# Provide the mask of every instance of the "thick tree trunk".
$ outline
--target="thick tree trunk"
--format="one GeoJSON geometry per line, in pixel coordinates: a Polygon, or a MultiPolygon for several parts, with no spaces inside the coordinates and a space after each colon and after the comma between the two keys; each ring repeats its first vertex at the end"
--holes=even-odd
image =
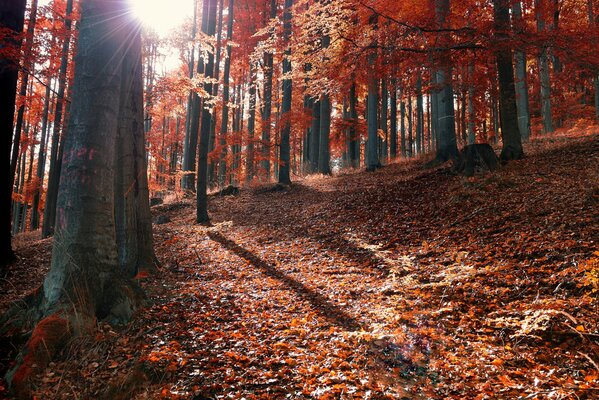
{"type": "MultiPolygon", "coordinates": [[[[500,116],[503,145],[501,155],[501,160],[506,160],[519,159],[523,157],[523,152],[520,134],[517,121],[516,99],[511,49],[505,47],[500,45],[496,51],[496,57],[498,73],[499,89],[500,116]]],[[[494,21],[498,39],[503,40],[509,33],[510,28],[509,13],[509,0],[494,0],[494,21]]]]}
{"type": "Polygon", "coordinates": [[[381,97],[380,120],[380,128],[385,136],[381,140],[381,146],[379,154],[384,161],[388,160],[389,148],[389,139],[388,116],[388,112],[389,94],[387,86],[387,81],[384,77],[381,81],[381,97]]]}
{"type": "MultiPolygon", "coordinates": [[[[11,141],[12,137],[18,75],[18,60],[11,60],[7,58],[0,58],[0,105],[0,137],[2,137],[2,147],[5,152],[5,166],[0,175],[0,202],[1,214],[0,221],[0,269],[15,259],[11,244],[11,203],[12,191],[10,166],[11,154],[11,141]]],[[[23,29],[26,4],[25,0],[0,1],[0,24],[12,33],[19,34],[23,29]]],[[[20,41],[16,39],[2,45],[16,47],[14,53],[18,55],[18,49],[21,45],[20,41]]]]}
{"type": "MultiPolygon", "coordinates": [[[[367,112],[367,130],[368,132],[366,148],[366,167],[367,171],[374,171],[381,167],[378,151],[378,120],[377,116],[378,112],[379,92],[379,82],[376,76],[376,67],[378,55],[375,45],[368,56],[368,85],[367,112]]],[[[370,23],[376,25],[376,16],[372,16],[370,23]]]]}
{"type": "Polygon", "coordinates": [[[52,146],[50,154],[50,164],[48,184],[45,203],[44,216],[42,231],[42,237],[48,237],[53,234],[55,225],[58,189],[62,165],[61,143],[65,141],[65,134],[66,130],[62,129],[63,125],[63,110],[66,105],[66,101],[65,97],[67,81],[67,74],[71,36],[73,0],[67,0],[65,25],[66,35],[62,45],[61,62],[59,74],[59,78],[57,100],[55,108],[52,141],[52,146]],[[61,137],[61,129],[63,133],[61,137]]]}
{"type": "Polygon", "coordinates": [[[468,110],[467,141],[467,145],[476,144],[475,120],[474,99],[474,93],[475,89],[474,87],[474,83],[472,83],[474,72],[474,64],[469,64],[468,67],[469,78],[470,80],[468,88],[468,110]]]}
{"type": "MultiPolygon", "coordinates": [[[[594,84],[594,97],[595,113],[597,122],[599,123],[599,73],[593,78],[594,84]]],[[[590,27],[593,28],[596,24],[594,15],[594,11],[593,0],[587,0],[587,4],[588,20],[590,27]]]]}
{"type": "Polygon", "coordinates": [[[282,184],[291,184],[290,173],[290,142],[291,126],[290,115],[292,99],[292,81],[288,76],[292,69],[290,57],[291,55],[290,41],[291,33],[291,23],[293,0],[285,0],[285,8],[283,16],[283,33],[284,41],[287,46],[283,61],[283,74],[286,78],[283,79],[283,85],[282,111],[283,126],[281,130],[280,141],[280,157],[278,182],[282,184]]]}
{"type": "MultiPolygon", "coordinates": [[[[219,0],[218,7],[218,22],[216,28],[216,54],[214,72],[213,77],[215,82],[212,89],[212,94],[214,98],[218,97],[220,73],[220,67],[222,48],[222,32],[224,8],[224,0],[219,0]]],[[[210,186],[214,186],[216,182],[216,159],[212,156],[216,146],[216,120],[214,112],[211,116],[209,143],[209,152],[210,156],[208,161],[208,183],[210,186]]]]}
{"type": "MultiPolygon", "coordinates": [[[[208,223],[209,221],[207,198],[208,176],[207,177],[208,163],[209,138],[212,115],[209,104],[204,101],[201,116],[201,126],[199,138],[198,154],[197,177],[196,222],[201,223],[208,223]]],[[[206,24],[202,26],[203,33],[209,36],[214,36],[216,28],[217,4],[216,0],[204,0],[208,5],[204,7],[206,11],[206,24]]],[[[204,89],[206,93],[212,93],[212,85],[211,80],[214,76],[214,53],[209,52],[205,66],[205,78],[204,89]]]]}
{"type": "MultiPolygon", "coordinates": [[[[126,20],[126,1],[85,0],[81,5],[80,41],[75,62],[75,75],[69,133],[65,142],[65,167],[61,177],[57,206],[57,222],[53,247],[51,268],[45,280],[37,314],[40,319],[9,377],[18,396],[25,397],[36,374],[43,369],[72,335],[85,333],[93,329],[97,317],[113,323],[125,322],[130,318],[140,299],[137,286],[125,277],[119,265],[115,217],[115,173],[121,166],[115,165],[115,150],[121,102],[122,63],[125,49],[133,49],[132,39],[139,36],[135,22],[126,20]]],[[[138,55],[142,49],[136,48],[138,55]]]]}
{"type": "MultiPolygon", "coordinates": [[[[264,83],[264,100],[262,120],[262,139],[261,152],[262,154],[261,167],[264,172],[266,181],[270,181],[271,175],[271,164],[270,160],[271,136],[272,101],[273,77],[273,55],[270,51],[264,53],[264,68],[265,72],[264,83]]],[[[276,0],[271,0],[270,13],[270,18],[272,19],[276,18],[277,10],[277,4],[276,0]]],[[[272,31],[271,35],[275,33],[272,31]]]]}

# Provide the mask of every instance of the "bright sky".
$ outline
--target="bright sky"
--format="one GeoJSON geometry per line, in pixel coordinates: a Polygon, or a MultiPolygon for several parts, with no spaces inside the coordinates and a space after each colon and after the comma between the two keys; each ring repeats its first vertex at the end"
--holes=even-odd
{"type": "MultiPolygon", "coordinates": [[[[128,0],[131,5],[131,9],[146,27],[153,28],[160,36],[166,36],[170,31],[183,23],[185,18],[193,16],[193,6],[194,0],[128,0]]],[[[40,0],[38,4],[41,6],[49,4],[54,0],[40,0]]]]}
{"type": "Polygon", "coordinates": [[[146,27],[154,29],[160,36],[165,36],[172,30],[183,23],[185,18],[193,16],[193,0],[129,0],[132,9],[135,14],[142,22],[146,27]]]}

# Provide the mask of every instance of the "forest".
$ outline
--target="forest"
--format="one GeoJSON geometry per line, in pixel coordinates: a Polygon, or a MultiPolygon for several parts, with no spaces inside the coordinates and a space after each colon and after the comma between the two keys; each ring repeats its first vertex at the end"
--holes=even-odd
{"type": "Polygon", "coordinates": [[[599,0],[71,0],[0,0],[0,136],[6,165],[0,172],[0,399],[599,399],[599,0]]]}

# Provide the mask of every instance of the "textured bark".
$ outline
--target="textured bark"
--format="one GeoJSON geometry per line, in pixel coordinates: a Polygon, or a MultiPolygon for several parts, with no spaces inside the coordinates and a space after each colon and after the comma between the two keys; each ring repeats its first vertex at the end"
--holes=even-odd
{"type": "MultiPolygon", "coordinates": [[[[261,150],[262,156],[261,165],[266,181],[270,181],[271,175],[270,149],[271,141],[271,129],[272,107],[273,72],[273,56],[272,52],[265,52],[264,57],[264,67],[265,71],[264,84],[264,102],[262,118],[262,141],[261,150]]],[[[270,13],[270,18],[272,19],[276,18],[277,8],[277,4],[276,0],[271,0],[270,13]]]]}
{"type": "MultiPolygon", "coordinates": [[[[292,80],[287,77],[283,79],[283,92],[281,112],[282,112],[282,127],[280,137],[280,154],[278,182],[282,184],[291,184],[290,173],[290,140],[291,126],[290,115],[292,99],[292,80]]],[[[283,38],[287,46],[283,61],[283,75],[286,76],[292,71],[291,60],[290,61],[291,51],[289,43],[291,35],[291,24],[293,0],[285,0],[285,9],[283,15],[283,38]]]]}
{"type": "MultiPolygon", "coordinates": [[[[476,140],[475,123],[475,119],[474,100],[474,84],[470,81],[468,88],[468,108],[467,139],[467,145],[475,144],[476,140]]],[[[474,64],[468,65],[469,80],[473,79],[474,72],[474,64]]]]}
{"type": "MultiPolygon", "coordinates": [[[[594,97],[595,113],[597,122],[599,122],[599,74],[596,74],[593,80],[594,82],[594,97]]],[[[587,0],[588,21],[591,28],[596,25],[596,23],[594,15],[594,11],[593,0],[587,0]]]]}
{"type": "Polygon", "coordinates": [[[48,237],[53,234],[55,225],[59,179],[60,179],[62,166],[62,155],[61,148],[65,138],[66,131],[63,127],[63,112],[66,102],[65,93],[66,93],[69,47],[70,47],[72,22],[71,18],[73,7],[73,0],[67,0],[65,25],[66,35],[62,45],[61,62],[59,73],[59,78],[57,99],[55,108],[52,141],[52,146],[50,156],[50,164],[48,185],[44,213],[44,218],[42,230],[42,237],[48,237]]]}
{"type": "MultiPolygon", "coordinates": [[[[501,155],[501,160],[506,160],[519,159],[523,157],[523,152],[517,120],[516,98],[515,89],[512,59],[512,50],[503,46],[499,46],[496,51],[496,59],[497,63],[499,87],[500,119],[503,145],[501,155]]],[[[503,42],[510,29],[509,12],[509,0],[494,0],[494,21],[498,39],[503,42]]]]}
{"type": "Polygon", "coordinates": [[[381,147],[379,153],[383,160],[388,160],[389,148],[389,137],[388,116],[388,112],[389,94],[387,86],[387,81],[384,77],[381,81],[381,97],[380,120],[380,128],[382,131],[384,136],[381,140],[381,147]]]}
{"type": "Polygon", "coordinates": [[[422,73],[419,68],[416,85],[417,99],[417,124],[416,147],[417,153],[422,154],[424,153],[424,106],[422,90],[422,73]]]}
{"type": "Polygon", "coordinates": [[[317,101],[311,100],[312,108],[311,133],[311,141],[309,149],[310,168],[311,172],[318,172],[318,162],[320,143],[320,113],[321,109],[320,105],[320,101],[316,100],[317,101]]]}
{"type": "Polygon", "coordinates": [[[253,65],[250,68],[249,98],[248,111],[249,115],[248,120],[248,141],[246,147],[246,183],[250,183],[253,179],[255,174],[254,148],[255,132],[256,110],[256,71],[253,65]]]}
{"type": "Polygon", "coordinates": [[[405,103],[402,99],[400,105],[400,126],[401,136],[400,140],[401,148],[401,154],[403,158],[407,158],[406,137],[406,127],[405,123],[406,113],[406,107],[405,103]]]}
{"type": "MultiPolygon", "coordinates": [[[[0,206],[2,210],[0,215],[0,269],[5,265],[14,260],[14,255],[11,244],[11,199],[12,191],[10,165],[11,155],[10,151],[13,128],[13,119],[15,111],[15,105],[18,75],[18,60],[10,60],[0,57],[0,137],[2,137],[2,148],[5,153],[5,166],[0,175],[0,206]]],[[[19,33],[23,30],[26,1],[21,0],[0,1],[0,24],[15,33],[19,33]]],[[[18,47],[22,44],[17,40],[1,44],[7,46],[13,46],[18,47]]]]}

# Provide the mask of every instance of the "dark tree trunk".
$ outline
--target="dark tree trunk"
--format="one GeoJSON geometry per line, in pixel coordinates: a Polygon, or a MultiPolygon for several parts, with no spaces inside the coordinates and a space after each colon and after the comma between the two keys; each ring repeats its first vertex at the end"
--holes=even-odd
{"type": "MultiPolygon", "coordinates": [[[[496,56],[498,73],[499,87],[500,118],[503,144],[501,155],[501,160],[506,160],[519,159],[523,157],[523,152],[520,133],[518,127],[515,88],[511,49],[505,47],[500,45],[496,51],[496,56]]],[[[499,39],[505,38],[509,33],[510,27],[509,6],[510,0],[494,0],[494,19],[496,32],[499,39]]]]}
{"type": "Polygon", "coordinates": [[[63,110],[66,105],[65,92],[66,94],[68,61],[71,33],[72,22],[71,18],[73,7],[73,0],[67,0],[65,25],[66,35],[62,47],[57,99],[55,108],[52,141],[52,146],[50,156],[50,164],[48,185],[44,213],[44,218],[42,230],[42,237],[48,237],[53,234],[55,225],[58,189],[62,165],[61,143],[64,143],[66,130],[62,129],[63,125],[63,110]],[[61,138],[61,129],[63,133],[61,138]]]}
{"type": "Polygon", "coordinates": [[[327,94],[323,94],[320,99],[320,137],[318,159],[318,173],[329,175],[331,174],[330,163],[330,150],[329,146],[331,118],[331,104],[329,96],[327,94]]]}
{"type": "Polygon", "coordinates": [[[397,88],[394,80],[391,85],[391,89],[390,102],[391,102],[390,109],[390,157],[393,161],[397,156],[397,135],[398,131],[397,124],[397,118],[398,114],[397,105],[397,88]]]}
{"type": "MultiPolygon", "coordinates": [[[[261,167],[265,175],[266,181],[270,181],[271,175],[270,150],[271,144],[271,128],[272,106],[273,72],[273,56],[272,52],[265,52],[264,57],[264,67],[265,71],[264,86],[264,102],[262,120],[262,139],[261,152],[262,154],[261,167]]],[[[271,0],[270,13],[270,18],[273,19],[276,17],[277,9],[277,4],[276,0],[271,0]]]]}
{"type": "Polygon", "coordinates": [[[250,184],[254,177],[255,172],[254,159],[255,122],[256,118],[256,71],[253,65],[250,68],[249,98],[248,109],[249,114],[248,121],[248,140],[246,148],[246,183],[250,184]]]}
{"type": "Polygon", "coordinates": [[[318,159],[320,151],[320,113],[321,109],[320,105],[320,101],[316,100],[312,100],[312,109],[311,132],[311,141],[309,150],[310,152],[309,158],[310,160],[310,166],[311,172],[318,172],[318,159]]]}
{"type": "Polygon", "coordinates": [[[32,338],[19,356],[15,367],[8,376],[18,396],[26,397],[33,379],[50,361],[71,336],[88,332],[94,328],[96,319],[105,319],[113,323],[127,322],[140,302],[139,288],[127,278],[120,267],[115,218],[115,173],[122,165],[115,165],[115,151],[121,105],[123,61],[127,49],[140,55],[141,49],[135,45],[140,43],[136,23],[126,19],[127,1],[86,0],[81,5],[80,41],[75,62],[75,75],[69,133],[65,141],[64,159],[65,167],[61,176],[57,207],[57,222],[53,247],[51,268],[45,280],[39,304],[34,307],[36,316],[40,321],[33,331],[32,338]]]}
{"type": "MultiPolygon", "coordinates": [[[[208,164],[209,137],[212,115],[209,104],[204,102],[201,115],[201,128],[199,137],[197,175],[197,187],[196,222],[201,223],[209,223],[209,217],[207,207],[207,182],[208,178],[207,174],[208,164]]],[[[204,0],[207,6],[205,6],[207,23],[202,27],[203,32],[209,36],[214,36],[216,28],[217,4],[216,0],[204,0]]],[[[214,54],[209,51],[205,68],[205,76],[207,80],[204,85],[204,89],[206,93],[212,93],[212,84],[210,80],[214,77],[214,54]]]]}
{"type": "MultiPolygon", "coordinates": [[[[368,87],[367,110],[367,119],[368,135],[366,147],[366,170],[373,171],[381,167],[378,151],[378,120],[377,116],[378,112],[379,92],[378,78],[376,76],[376,67],[378,55],[376,47],[376,42],[374,47],[368,56],[368,87]]],[[[370,23],[376,26],[376,16],[372,16],[370,23]]]]}
{"type": "Polygon", "coordinates": [[[351,121],[350,133],[349,159],[352,168],[358,168],[360,165],[360,140],[357,128],[358,118],[357,109],[357,105],[356,84],[352,83],[350,90],[349,99],[349,117],[351,121]]]}
{"type": "MultiPolygon", "coordinates": [[[[550,133],[554,131],[552,117],[551,90],[551,83],[550,83],[548,46],[544,45],[540,48],[539,63],[540,85],[541,112],[543,123],[543,129],[544,133],[550,133]]],[[[535,10],[537,22],[537,30],[541,32],[545,31],[544,11],[542,8],[540,0],[535,0],[535,10]]],[[[497,1],[494,0],[495,6],[497,10],[497,1]]]]}
{"type": "Polygon", "coordinates": [[[291,55],[290,41],[291,33],[291,23],[293,0],[285,0],[285,8],[283,16],[283,31],[284,41],[287,46],[283,61],[283,74],[286,78],[283,79],[283,85],[282,111],[283,126],[281,130],[280,145],[280,157],[278,182],[282,184],[291,184],[290,173],[290,142],[291,126],[290,115],[292,99],[292,80],[287,76],[292,70],[290,57],[291,55]]]}
{"type": "Polygon", "coordinates": [[[384,136],[381,139],[381,145],[380,154],[383,161],[386,162],[389,157],[389,132],[388,121],[389,93],[387,85],[387,79],[383,78],[381,81],[381,97],[380,120],[380,128],[382,131],[384,136]]]}
{"type": "MultiPolygon", "coordinates": [[[[19,97],[23,99],[26,98],[30,72],[33,70],[34,66],[32,55],[33,42],[37,17],[37,12],[38,0],[32,0],[31,4],[29,21],[27,25],[27,32],[23,46],[23,66],[21,82],[19,93],[19,97]]],[[[15,173],[17,165],[17,160],[19,156],[21,136],[23,126],[25,109],[25,102],[22,102],[17,112],[17,116],[13,144],[11,163],[11,187],[14,185],[15,173]]]]}
{"type": "MultiPolygon", "coordinates": [[[[11,200],[12,192],[10,164],[11,156],[11,141],[12,137],[18,75],[18,60],[10,60],[6,58],[0,58],[0,135],[3,139],[1,148],[5,149],[5,166],[3,171],[0,175],[0,206],[2,210],[0,220],[0,269],[15,259],[11,244],[11,200]]],[[[26,0],[0,1],[0,25],[8,29],[12,33],[19,34],[23,29],[26,0]]],[[[21,45],[20,40],[16,40],[2,44],[6,46],[13,46],[17,48],[21,45]]]]}

